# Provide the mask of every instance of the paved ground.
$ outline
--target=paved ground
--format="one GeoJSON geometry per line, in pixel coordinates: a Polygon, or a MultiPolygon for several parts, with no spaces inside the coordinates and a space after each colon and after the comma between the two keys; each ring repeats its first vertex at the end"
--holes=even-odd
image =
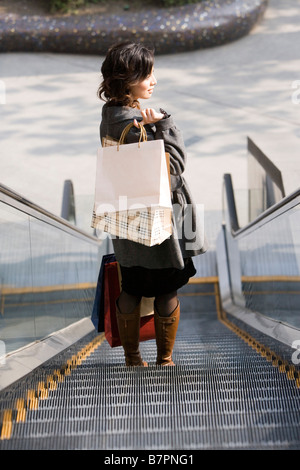
{"type": "MultiPolygon", "coordinates": [[[[158,56],[156,60],[156,73],[158,84],[153,98],[146,104],[155,107],[162,106],[175,116],[178,126],[183,130],[189,157],[186,174],[197,203],[203,203],[208,215],[219,212],[222,207],[222,177],[225,172],[232,173],[235,189],[247,189],[247,159],[246,136],[253,134],[282,134],[283,143],[288,133],[300,138],[299,117],[300,105],[292,102],[292,95],[300,101],[300,93],[291,87],[300,79],[300,11],[293,0],[271,0],[263,21],[255,28],[249,36],[225,46],[175,55],[158,56]]],[[[63,183],[65,179],[72,179],[75,189],[80,224],[87,228],[90,218],[89,212],[93,195],[99,120],[102,103],[97,99],[96,94],[103,57],[56,54],[11,53],[0,55],[1,86],[5,88],[6,103],[0,105],[1,119],[0,135],[1,141],[0,168],[0,182],[56,214],[60,214],[63,183]]],[[[2,93],[1,102],[5,99],[2,93]]]]}

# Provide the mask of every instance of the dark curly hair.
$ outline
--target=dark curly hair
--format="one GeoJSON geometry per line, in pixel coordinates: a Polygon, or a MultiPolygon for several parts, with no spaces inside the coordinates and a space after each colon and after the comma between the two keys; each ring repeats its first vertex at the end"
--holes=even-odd
{"type": "Polygon", "coordinates": [[[103,80],[98,89],[97,96],[111,105],[120,104],[124,106],[128,106],[139,107],[138,102],[133,101],[130,95],[130,86],[143,80],[151,74],[154,63],[154,51],[140,44],[131,43],[127,42],[123,42],[110,47],[101,68],[103,80]]]}

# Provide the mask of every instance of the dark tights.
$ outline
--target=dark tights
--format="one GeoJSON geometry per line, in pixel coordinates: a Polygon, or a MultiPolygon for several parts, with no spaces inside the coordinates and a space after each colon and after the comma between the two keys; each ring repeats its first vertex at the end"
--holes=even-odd
{"type": "MultiPolygon", "coordinates": [[[[178,302],[177,295],[177,291],[173,291],[173,292],[155,297],[155,305],[159,316],[168,316],[174,311],[177,306],[178,302]]],[[[118,300],[118,305],[120,312],[125,314],[131,313],[140,302],[142,297],[129,294],[124,291],[122,291],[118,300]]]]}

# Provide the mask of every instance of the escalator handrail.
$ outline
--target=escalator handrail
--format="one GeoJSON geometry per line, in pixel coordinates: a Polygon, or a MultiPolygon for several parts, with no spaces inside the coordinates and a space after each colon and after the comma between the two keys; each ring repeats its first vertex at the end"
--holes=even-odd
{"type": "MultiPolygon", "coordinates": [[[[231,226],[231,232],[232,236],[236,238],[237,237],[251,229],[256,225],[260,223],[263,219],[265,219],[282,208],[293,200],[300,196],[300,188],[293,192],[289,195],[285,197],[280,201],[267,209],[263,212],[256,218],[252,221],[250,222],[246,225],[237,230],[236,231],[234,226],[231,226]]],[[[226,190],[226,185],[225,187],[225,192],[226,190]]]]}
{"type": "Polygon", "coordinates": [[[231,174],[227,173],[223,175],[224,181],[224,189],[227,200],[228,209],[231,228],[231,230],[233,233],[237,232],[240,228],[238,220],[234,193],[231,174]]]}
{"type": "Polygon", "coordinates": [[[0,183],[0,201],[1,201],[36,218],[39,214],[48,219],[48,223],[57,226],[63,230],[70,232],[74,235],[89,240],[89,241],[100,245],[103,241],[99,239],[93,235],[88,233],[81,229],[75,226],[70,223],[65,219],[54,214],[29,200],[17,193],[15,191],[0,183]],[[9,203],[2,195],[8,196],[10,199],[9,203]],[[24,210],[17,205],[20,204],[24,206],[24,210]],[[30,210],[34,211],[35,213],[30,213],[30,210]]]}

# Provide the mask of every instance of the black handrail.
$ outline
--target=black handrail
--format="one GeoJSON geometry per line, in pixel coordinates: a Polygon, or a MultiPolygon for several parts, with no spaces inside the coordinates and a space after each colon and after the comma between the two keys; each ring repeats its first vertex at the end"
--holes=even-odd
{"type": "Polygon", "coordinates": [[[29,214],[29,210],[32,210],[36,212],[36,214],[31,214],[34,217],[38,218],[37,215],[39,214],[49,219],[50,223],[51,222],[60,228],[70,232],[70,231],[75,235],[86,238],[95,243],[101,244],[103,242],[96,237],[73,225],[63,218],[55,215],[43,208],[25,198],[11,189],[0,183],[0,201],[1,201],[21,211],[29,214]],[[4,195],[10,197],[10,202],[1,196],[4,195]],[[24,209],[20,208],[17,203],[18,203],[24,206],[24,209]],[[15,201],[16,204],[12,203],[15,201]]]}
{"type": "Polygon", "coordinates": [[[71,180],[65,180],[64,182],[63,193],[62,204],[61,213],[61,217],[69,221],[74,223],[76,225],[75,199],[74,193],[74,189],[73,184],[71,180]]]}
{"type": "Polygon", "coordinates": [[[238,231],[240,228],[238,220],[237,212],[236,208],[235,199],[232,181],[231,174],[224,174],[224,179],[225,193],[227,201],[228,210],[229,214],[231,229],[234,232],[238,231]]]}

